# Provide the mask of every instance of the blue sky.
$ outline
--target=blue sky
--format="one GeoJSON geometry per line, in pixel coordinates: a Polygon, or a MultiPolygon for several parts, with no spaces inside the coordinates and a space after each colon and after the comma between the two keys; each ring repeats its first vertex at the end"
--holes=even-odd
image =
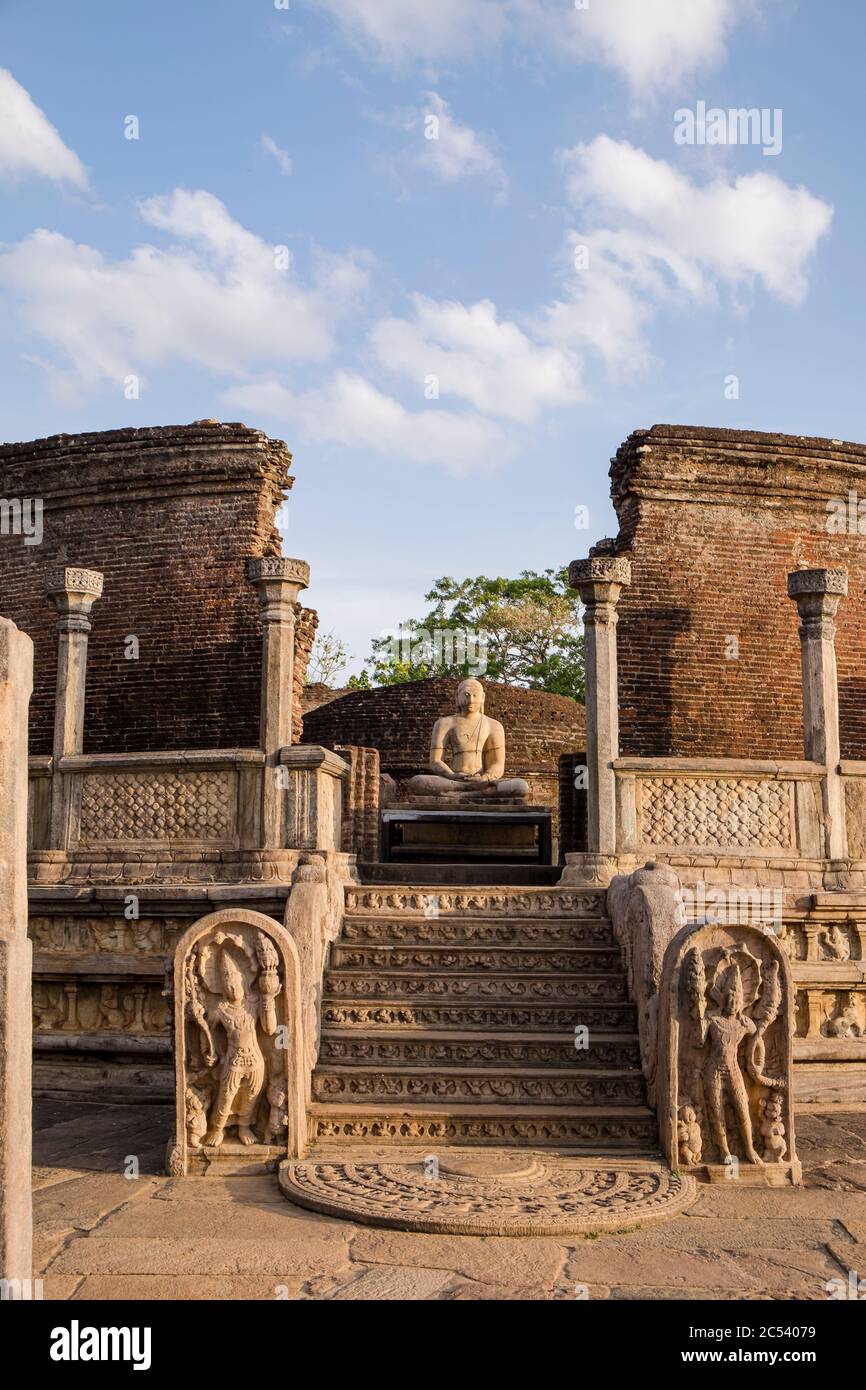
{"type": "Polygon", "coordinates": [[[285,549],[313,566],[308,600],[362,662],[372,636],[423,610],[422,594],[440,574],[510,573],[568,562],[615,528],[606,479],[609,457],[631,430],[664,421],[866,439],[862,402],[863,250],[866,240],[859,63],[866,38],[866,11],[847,0],[588,0],[349,0],[224,0],[134,4],[0,3],[0,304],[3,438],[218,418],[243,421],[286,439],[296,458],[285,549]],[[766,156],[760,144],[678,145],[673,113],[699,104],[782,111],[782,152],[766,156]],[[589,507],[589,530],[574,530],[575,506],[589,507]],[[124,138],[127,117],[137,117],[139,139],[124,138]]]}

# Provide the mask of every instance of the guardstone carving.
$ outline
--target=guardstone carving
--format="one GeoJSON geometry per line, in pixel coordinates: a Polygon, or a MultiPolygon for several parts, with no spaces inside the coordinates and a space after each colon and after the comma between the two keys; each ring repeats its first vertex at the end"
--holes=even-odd
{"type": "Polygon", "coordinates": [[[177,1132],[168,1157],[168,1170],[177,1176],[245,1152],[272,1168],[284,1157],[303,1153],[305,1126],[298,954],[292,939],[274,920],[253,911],[227,909],[209,915],[190,928],[177,945],[173,970],[177,1132]]]}
{"type": "Polygon", "coordinates": [[[795,1153],[792,1092],[792,1063],[794,1000],[789,963],[775,936],[756,927],[709,924],[683,928],[671,943],[665,956],[660,997],[658,1103],[661,1140],[674,1172],[704,1166],[710,1179],[724,1176],[745,1182],[771,1185],[799,1181],[801,1169],[795,1153]]]}

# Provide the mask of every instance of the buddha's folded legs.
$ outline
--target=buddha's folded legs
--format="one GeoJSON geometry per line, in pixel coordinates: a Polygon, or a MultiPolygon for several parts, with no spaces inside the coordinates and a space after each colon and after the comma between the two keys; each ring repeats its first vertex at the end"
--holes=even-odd
{"type": "Polygon", "coordinates": [[[491,799],[525,799],[529,793],[529,787],[525,780],[519,778],[501,779],[495,782],[464,780],[454,780],[432,774],[421,774],[411,778],[407,784],[407,791],[412,796],[420,796],[483,797],[491,799]]]}

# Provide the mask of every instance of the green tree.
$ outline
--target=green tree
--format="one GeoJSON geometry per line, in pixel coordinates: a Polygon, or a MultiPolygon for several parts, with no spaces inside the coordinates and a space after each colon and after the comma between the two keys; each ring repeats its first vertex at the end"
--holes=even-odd
{"type": "Polygon", "coordinates": [[[425,618],[404,623],[398,633],[374,640],[370,664],[373,680],[378,685],[399,684],[436,675],[481,675],[491,680],[559,694],[580,700],[584,699],[584,654],[577,599],[568,587],[566,569],[541,572],[525,571],[515,579],[479,577],[458,581],[449,577],[440,578],[424,599],[431,606],[425,618]]]}

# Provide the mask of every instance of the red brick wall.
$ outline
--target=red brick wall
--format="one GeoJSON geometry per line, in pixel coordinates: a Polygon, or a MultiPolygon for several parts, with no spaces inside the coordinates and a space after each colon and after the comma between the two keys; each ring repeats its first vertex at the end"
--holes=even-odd
{"type": "Polygon", "coordinates": [[[866,504],[866,447],[833,441],[733,431],[660,426],[633,434],[620,449],[611,467],[612,494],[621,527],[614,547],[632,560],[632,586],[621,596],[618,626],[621,751],[635,755],[804,756],[797,607],[786,595],[786,574],[797,567],[849,567],[849,597],[839,607],[837,646],[843,756],[866,758],[866,535],[827,533],[827,499],[846,498],[852,488],[866,504]],[[739,639],[739,658],[726,660],[724,646],[729,635],[739,639]]]}
{"type": "MultiPolygon", "coordinates": [[[[242,425],[200,422],[193,425],[66,436],[0,447],[0,497],[42,497],[44,508],[44,543],[26,547],[19,536],[0,537],[0,610],[31,635],[35,645],[35,681],[31,712],[31,752],[51,751],[56,670],[56,615],[44,592],[44,573],[53,564],[79,565],[104,572],[104,596],[93,605],[87,681],[85,751],[110,752],[257,745],[259,724],[261,632],[256,591],[246,576],[247,557],[281,552],[273,515],[289,485],[290,455],[283,443],[242,425]],[[138,637],[139,660],[124,658],[125,638],[138,637]]],[[[302,686],[315,618],[300,612],[296,688],[302,686]]]]}

